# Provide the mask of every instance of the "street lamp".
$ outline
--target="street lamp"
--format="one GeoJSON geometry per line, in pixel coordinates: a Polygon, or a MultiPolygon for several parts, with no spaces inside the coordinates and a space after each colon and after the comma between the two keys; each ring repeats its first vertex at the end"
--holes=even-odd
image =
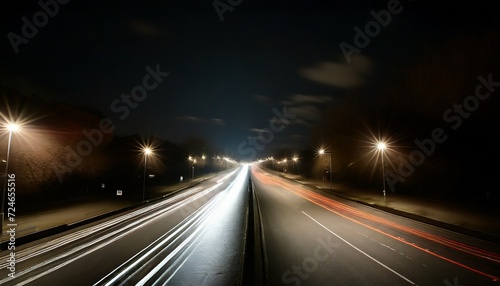
{"type": "Polygon", "coordinates": [[[195,167],[194,166],[196,163],[196,159],[193,159],[192,162],[193,162],[192,167],[192,183],[194,180],[194,171],[195,167]]]}
{"type": "MultiPolygon", "coordinates": [[[[206,161],[205,163],[206,158],[207,157],[203,154],[201,158],[202,158],[203,161],[202,165],[204,169],[206,165],[205,166],[206,161]]],[[[205,178],[206,177],[203,177],[203,181],[205,178]]]]}
{"type": "Polygon", "coordinates": [[[385,181],[385,175],[384,156],[384,152],[387,147],[386,143],[384,142],[378,142],[376,145],[377,150],[381,153],[381,157],[382,157],[381,161],[382,165],[382,173],[383,187],[384,205],[385,207],[386,205],[386,200],[385,181]]]}
{"type": "MultiPolygon", "coordinates": [[[[188,176],[189,174],[189,173],[194,174],[194,164],[192,163],[194,160],[194,159],[191,155],[190,157],[189,155],[188,160],[190,163],[188,167],[189,167],[188,172],[188,176]],[[193,169],[192,171],[190,170],[193,169]]],[[[190,179],[191,185],[193,181],[193,174],[192,176],[191,174],[190,179]]]]}
{"type": "Polygon", "coordinates": [[[298,157],[295,156],[292,158],[293,162],[292,164],[293,168],[293,172],[295,175],[295,166],[294,168],[296,162],[297,164],[298,161],[298,157]]]}
{"type": "Polygon", "coordinates": [[[10,153],[12,137],[12,134],[20,130],[20,125],[14,123],[10,123],[8,124],[7,124],[6,128],[9,132],[8,146],[7,151],[7,156],[5,162],[6,163],[5,170],[4,186],[3,187],[1,203],[0,224],[0,234],[4,233],[3,232],[4,220],[4,204],[5,194],[7,187],[8,169],[9,165],[10,153]]]}
{"type": "Polygon", "coordinates": [[[142,199],[144,202],[145,198],[146,178],[147,164],[147,159],[153,152],[151,148],[147,147],[146,146],[143,150],[144,156],[144,170],[143,187],[143,194],[142,199]]]}
{"type": "Polygon", "coordinates": [[[319,155],[329,154],[329,167],[330,183],[330,190],[334,189],[333,188],[332,185],[332,156],[331,152],[327,152],[323,149],[321,149],[318,151],[319,155]]]}

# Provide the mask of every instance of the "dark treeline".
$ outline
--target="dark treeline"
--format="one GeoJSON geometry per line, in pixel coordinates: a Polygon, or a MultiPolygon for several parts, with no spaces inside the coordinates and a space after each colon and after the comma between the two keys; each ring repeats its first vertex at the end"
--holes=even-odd
{"type": "MultiPolygon", "coordinates": [[[[498,140],[500,116],[499,110],[500,76],[499,56],[500,40],[498,34],[485,31],[476,35],[463,35],[457,38],[446,39],[404,61],[399,62],[392,60],[383,76],[378,73],[377,78],[365,87],[350,90],[330,104],[312,133],[310,146],[301,155],[300,172],[306,176],[320,178],[324,177],[329,164],[327,155],[319,156],[312,150],[322,145],[332,152],[333,180],[356,186],[373,187],[380,190],[382,184],[381,163],[374,152],[374,140],[386,139],[389,145],[385,162],[387,191],[457,201],[487,203],[498,207],[500,203],[500,185],[498,181],[500,153],[498,140]],[[433,140],[433,132],[441,131],[438,142],[433,140]]],[[[290,156],[291,151],[282,151],[280,157],[290,156]]]]}
{"type": "MultiPolygon", "coordinates": [[[[27,208],[31,205],[55,202],[96,194],[115,195],[117,190],[122,190],[125,195],[132,198],[140,198],[143,186],[144,170],[144,155],[140,146],[151,146],[154,150],[153,155],[148,157],[146,174],[148,188],[179,183],[181,178],[185,181],[190,179],[192,166],[188,159],[190,155],[197,159],[195,177],[232,167],[216,156],[217,151],[201,138],[191,138],[181,145],[177,145],[164,139],[155,137],[143,138],[137,135],[125,136],[118,136],[109,131],[109,125],[103,124],[104,115],[97,110],[44,99],[35,95],[23,95],[3,86],[0,110],[4,120],[20,119],[23,124],[21,132],[13,134],[10,155],[9,172],[16,175],[16,194],[23,202],[23,206],[27,208]],[[207,154],[205,161],[201,158],[203,154],[207,154]]],[[[5,161],[7,150],[8,132],[3,132],[0,138],[0,158],[5,161]]],[[[1,166],[2,184],[4,180],[5,162],[1,166]]]]}

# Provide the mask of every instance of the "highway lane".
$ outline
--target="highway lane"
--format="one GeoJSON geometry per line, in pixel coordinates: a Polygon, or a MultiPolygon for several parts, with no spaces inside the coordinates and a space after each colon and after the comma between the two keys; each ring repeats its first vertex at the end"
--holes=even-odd
{"type": "Polygon", "coordinates": [[[302,185],[266,172],[265,170],[254,167],[252,171],[252,177],[261,212],[269,281],[270,285],[467,285],[500,285],[497,277],[500,277],[500,246],[400,217],[342,199],[318,190],[312,190],[302,185]]]}
{"type": "Polygon", "coordinates": [[[240,172],[238,176],[220,199],[221,200],[211,218],[207,223],[210,227],[205,228],[204,235],[200,237],[198,243],[192,245],[191,249],[185,251],[190,255],[183,260],[183,266],[168,279],[168,285],[238,285],[242,282],[243,276],[245,255],[251,255],[251,253],[244,253],[247,224],[249,191],[248,188],[249,176],[248,167],[243,167],[244,171],[240,172]]]}
{"type": "Polygon", "coordinates": [[[0,285],[153,285],[162,284],[174,278],[181,282],[188,277],[194,281],[203,279],[207,281],[222,281],[228,284],[234,284],[241,276],[241,262],[243,249],[242,238],[244,231],[245,208],[247,201],[248,167],[241,167],[228,174],[221,175],[158,202],[151,203],[139,209],[66,233],[17,247],[15,251],[16,259],[15,278],[9,277],[6,262],[10,253],[6,251],[0,252],[0,285]],[[198,276],[188,276],[189,271],[197,268],[186,269],[193,258],[200,259],[214,256],[214,252],[222,260],[226,259],[233,264],[211,263],[198,272],[198,276]],[[213,233],[213,229],[217,230],[220,236],[224,236],[224,249],[219,246],[217,235],[213,233]],[[221,232],[222,225],[232,225],[232,231],[228,233],[221,232]],[[232,204],[239,207],[227,208],[232,204]],[[224,221],[221,217],[232,218],[224,221]]]}

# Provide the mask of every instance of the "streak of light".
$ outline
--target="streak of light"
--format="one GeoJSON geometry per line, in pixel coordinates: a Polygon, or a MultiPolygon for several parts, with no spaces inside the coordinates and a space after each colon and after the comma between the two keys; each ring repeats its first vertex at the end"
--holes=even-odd
{"type": "Polygon", "coordinates": [[[306,213],[302,211],[302,213],[308,217],[323,228],[341,240],[345,243],[353,248],[370,259],[398,276],[411,284],[416,285],[416,283],[410,280],[403,275],[394,270],[381,262],[350,243],[346,240],[334,232],[329,229],[312,217],[306,213]]]}
{"type": "MultiPolygon", "coordinates": [[[[175,227],[173,232],[169,232],[164,235],[153,242],[145,248],[121,265],[95,284],[96,285],[100,285],[102,281],[110,277],[114,277],[103,285],[113,285],[118,282],[125,282],[125,278],[129,276],[128,273],[141,265],[144,266],[147,262],[146,260],[152,259],[161,247],[173,243],[177,240],[183,238],[180,234],[184,233],[191,225],[196,223],[203,219],[207,214],[208,211],[212,208],[216,200],[213,199],[200,209],[203,211],[198,211],[181,222],[175,227]],[[124,267],[127,266],[124,269],[118,272],[117,270],[124,267]]],[[[183,245],[190,241],[197,232],[199,232],[200,227],[197,227],[195,232],[186,239],[183,240],[182,243],[169,253],[167,257],[164,260],[166,264],[169,260],[182,249],[183,245]]],[[[139,267],[135,272],[139,271],[143,267],[139,267]]],[[[219,185],[214,186],[218,187],[219,185]]]]}
{"type": "MultiPolygon", "coordinates": [[[[139,276],[142,279],[135,285],[152,285],[152,282],[166,284],[182,266],[189,257],[189,255],[184,255],[185,257],[183,261],[175,256],[195,248],[199,242],[200,238],[207,230],[209,226],[213,225],[213,221],[224,220],[226,212],[231,212],[237,206],[234,202],[238,195],[237,190],[241,190],[244,186],[248,175],[248,166],[244,166],[240,170],[238,175],[230,184],[226,189],[218,194],[203,206],[176,226],[170,231],[153,242],[124,263],[108,274],[94,285],[124,285],[135,276],[139,276]],[[146,275],[142,274],[143,269],[150,269],[146,275]],[[167,265],[170,263],[175,265],[167,265]]],[[[227,178],[227,176],[219,181],[227,178]]]]}
{"type": "Polygon", "coordinates": [[[414,235],[438,243],[447,247],[498,263],[500,263],[500,254],[495,253],[462,243],[423,231],[411,228],[367,213],[347,205],[323,196],[295,184],[284,181],[283,179],[272,176],[266,176],[257,171],[253,171],[254,176],[264,183],[278,186],[299,196],[323,208],[344,218],[408,245],[439,258],[469,270],[476,273],[490,278],[496,282],[500,279],[495,276],[478,270],[419,246],[415,243],[411,243],[399,237],[394,236],[379,229],[366,224],[348,215],[354,216],[360,218],[414,235]]]}
{"type": "MultiPolygon", "coordinates": [[[[220,198],[215,207],[205,220],[203,225],[198,228],[205,228],[204,233],[208,231],[223,231],[221,230],[213,230],[214,222],[226,220],[228,216],[234,215],[238,206],[236,202],[248,179],[248,172],[249,166],[244,164],[238,175],[224,191],[218,194],[220,198]],[[210,225],[210,229],[206,228],[210,225]]],[[[172,272],[166,271],[157,279],[153,285],[167,285],[177,272],[187,260],[190,257],[188,256],[182,261],[180,261],[178,265],[172,272]]],[[[225,261],[221,261],[221,263],[226,263],[225,261]]],[[[192,248],[197,247],[193,245],[192,248]]]]}
{"type": "MultiPolygon", "coordinates": [[[[135,217],[144,216],[110,233],[101,236],[87,243],[75,247],[68,251],[53,257],[31,267],[16,272],[16,278],[7,277],[0,281],[0,285],[12,280],[20,277],[57,261],[64,261],[53,267],[15,285],[24,285],[48,274],[109,244],[150,223],[164,214],[180,208],[206,195],[218,187],[223,182],[219,182],[214,186],[200,191],[201,188],[193,188],[173,197],[145,207],[102,223],[61,237],[50,242],[25,249],[16,253],[16,262],[19,263],[26,260],[48,252],[88,236],[97,232],[124,222],[135,217]],[[82,251],[84,252],[68,260],[63,260],[82,251]]],[[[5,262],[0,265],[1,269],[7,267],[5,262]]],[[[6,261],[8,257],[4,256],[0,261],[6,261]]],[[[228,175],[223,178],[225,178],[237,171],[235,170],[228,175]]]]}

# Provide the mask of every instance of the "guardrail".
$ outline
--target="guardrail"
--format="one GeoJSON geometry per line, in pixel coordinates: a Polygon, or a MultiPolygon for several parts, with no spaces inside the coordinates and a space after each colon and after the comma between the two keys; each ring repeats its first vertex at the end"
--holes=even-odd
{"type": "Polygon", "coordinates": [[[268,269],[267,256],[265,244],[264,230],[261,218],[261,213],[257,195],[250,174],[248,185],[248,196],[247,226],[246,237],[244,271],[241,285],[247,286],[254,285],[269,285],[268,276],[268,269]]]}

